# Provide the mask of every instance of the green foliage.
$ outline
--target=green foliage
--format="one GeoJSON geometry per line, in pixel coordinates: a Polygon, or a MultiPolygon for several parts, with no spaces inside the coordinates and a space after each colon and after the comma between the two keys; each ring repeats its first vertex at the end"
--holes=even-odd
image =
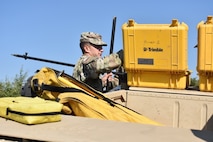
{"type": "Polygon", "coordinates": [[[199,80],[196,78],[191,78],[191,84],[189,85],[194,86],[196,86],[194,87],[199,86],[199,80]]]}
{"type": "Polygon", "coordinates": [[[19,73],[18,75],[17,73],[13,81],[11,81],[6,78],[4,82],[0,82],[0,97],[14,97],[22,95],[20,93],[22,86],[23,82],[26,80],[27,74],[28,73],[24,73],[22,68],[19,73]]]}

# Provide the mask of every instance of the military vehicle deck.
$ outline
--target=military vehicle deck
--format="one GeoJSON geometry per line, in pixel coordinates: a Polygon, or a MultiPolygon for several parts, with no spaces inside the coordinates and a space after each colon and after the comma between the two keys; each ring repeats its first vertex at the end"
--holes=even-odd
{"type": "Polygon", "coordinates": [[[196,142],[213,141],[213,132],[209,131],[204,131],[185,129],[180,128],[164,127],[148,125],[144,125],[135,123],[119,122],[105,120],[101,120],[64,115],[62,115],[62,121],[58,122],[41,124],[37,125],[27,125],[4,119],[5,118],[0,118],[0,134],[2,141],[6,141],[10,138],[15,138],[21,141],[34,141],[32,140],[41,141],[47,141],[68,142],[72,141],[85,142],[114,142],[145,141],[154,142],[158,141],[169,142],[187,142],[191,141],[196,142]]]}

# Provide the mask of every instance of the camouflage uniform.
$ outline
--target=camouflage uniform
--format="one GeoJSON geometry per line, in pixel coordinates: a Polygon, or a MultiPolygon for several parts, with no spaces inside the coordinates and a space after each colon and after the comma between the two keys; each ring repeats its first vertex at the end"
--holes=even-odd
{"type": "MultiPolygon", "coordinates": [[[[103,86],[101,78],[100,80],[100,75],[107,72],[111,72],[112,70],[117,68],[121,65],[121,61],[118,55],[119,54],[114,53],[112,54],[111,54],[102,58],[98,57],[83,55],[82,56],[77,63],[74,68],[73,73],[73,77],[80,81],[84,82],[94,88],[99,91],[104,91],[102,90],[103,86]]],[[[87,33],[82,33],[81,36],[80,42],[88,42],[97,45],[106,46],[107,44],[103,42],[100,35],[95,33],[89,32],[85,32],[87,33]]]]}

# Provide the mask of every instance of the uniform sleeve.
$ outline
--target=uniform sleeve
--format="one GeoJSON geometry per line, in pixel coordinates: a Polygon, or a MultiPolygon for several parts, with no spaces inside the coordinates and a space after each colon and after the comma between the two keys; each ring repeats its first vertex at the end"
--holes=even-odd
{"type": "Polygon", "coordinates": [[[119,57],[118,58],[118,54],[114,53],[104,57],[103,58],[91,57],[90,57],[85,60],[84,59],[83,65],[84,63],[84,71],[87,77],[93,78],[97,78],[100,74],[101,73],[109,72],[110,71],[117,68],[121,65],[121,61],[119,57]]]}
{"type": "Polygon", "coordinates": [[[99,72],[104,73],[112,70],[117,68],[121,65],[121,61],[118,55],[119,54],[114,53],[112,54],[108,55],[110,56],[106,56],[103,58],[99,58],[96,63],[98,73],[99,72]]]}

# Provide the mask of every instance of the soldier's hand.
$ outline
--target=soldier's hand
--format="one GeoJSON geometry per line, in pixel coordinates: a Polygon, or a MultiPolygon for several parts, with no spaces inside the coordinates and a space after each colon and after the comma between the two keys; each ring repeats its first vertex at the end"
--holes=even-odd
{"type": "Polygon", "coordinates": [[[107,86],[107,82],[110,81],[111,83],[112,79],[112,75],[113,75],[111,71],[110,73],[108,73],[104,74],[102,78],[101,77],[103,85],[103,86],[107,86]]]}

